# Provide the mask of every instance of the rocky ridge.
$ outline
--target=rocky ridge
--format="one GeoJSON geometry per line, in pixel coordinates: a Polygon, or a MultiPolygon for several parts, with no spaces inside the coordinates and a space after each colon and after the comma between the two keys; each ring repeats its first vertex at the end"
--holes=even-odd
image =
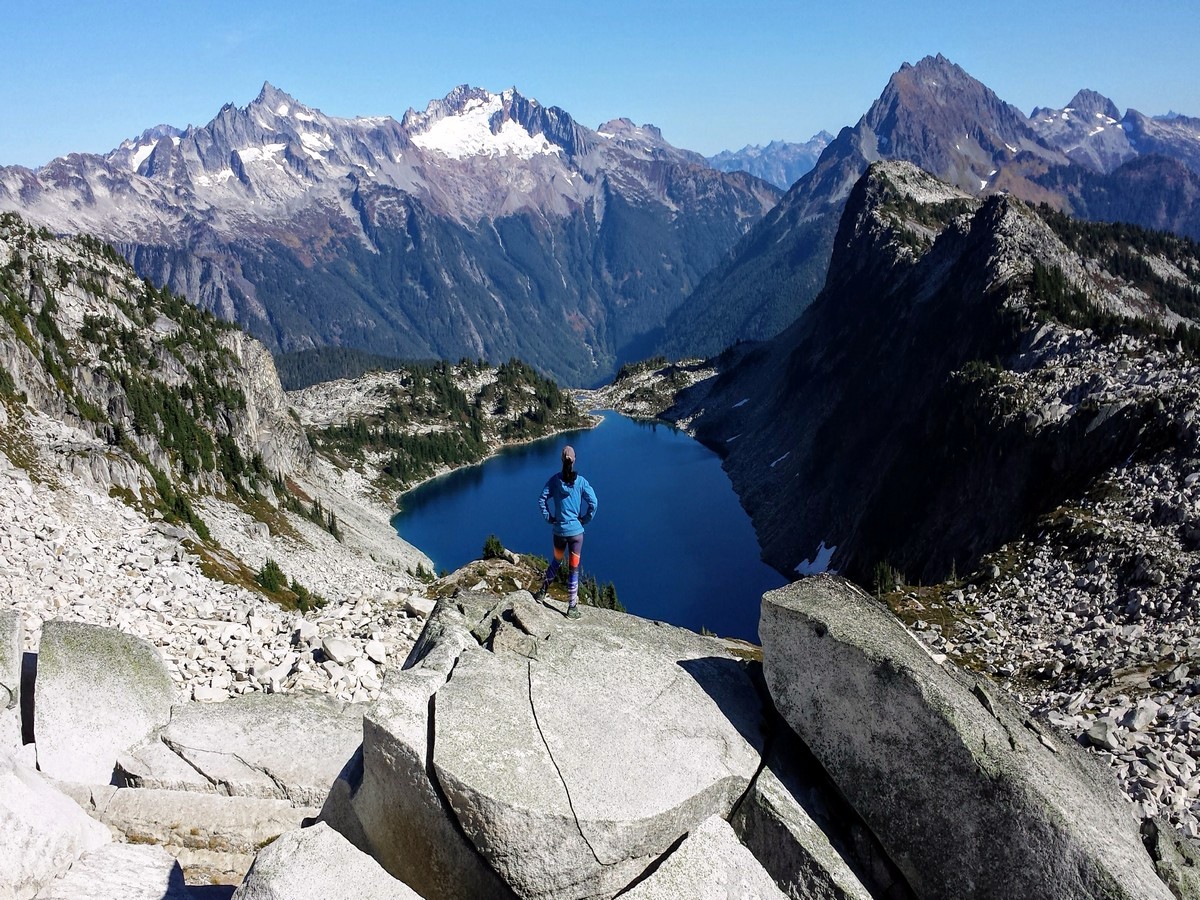
{"type": "Polygon", "coordinates": [[[1180,238],[1118,237],[1113,227],[1085,225],[1004,197],[977,204],[905,163],[875,165],[857,185],[839,233],[839,247],[822,298],[787,332],[766,346],[734,348],[719,376],[684,397],[671,417],[700,414],[696,433],[719,453],[756,525],[766,558],[782,571],[793,571],[822,548],[839,548],[825,563],[869,582],[875,564],[886,562],[915,579],[935,580],[1015,536],[1049,508],[1080,492],[1142,444],[1172,440],[1175,419],[1187,412],[1187,398],[1172,391],[1194,364],[1195,316],[1200,267],[1193,244],[1180,238]],[[1084,330],[1125,357],[1130,394],[1114,401],[1085,359],[1092,346],[1084,330]],[[1052,364],[1059,348],[1079,347],[1076,366],[1052,364]],[[1158,374],[1143,378],[1136,359],[1153,353],[1158,374]],[[1035,384],[1057,393],[1042,400],[1027,389],[1035,384]],[[1130,275],[1119,263],[1128,257],[1142,274],[1130,275]],[[876,362],[868,372],[858,363],[865,353],[876,362]],[[821,436],[836,433],[838,452],[821,436]],[[756,434],[752,443],[735,440],[744,433],[756,434]]]}

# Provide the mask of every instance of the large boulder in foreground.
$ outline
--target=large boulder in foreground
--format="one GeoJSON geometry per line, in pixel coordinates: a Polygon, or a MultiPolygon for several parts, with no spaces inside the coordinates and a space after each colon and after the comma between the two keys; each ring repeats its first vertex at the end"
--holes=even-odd
{"type": "Polygon", "coordinates": [[[363,853],[325,823],[313,827],[285,833],[259,852],[245,879],[233,895],[234,900],[296,900],[300,898],[325,898],[344,897],[356,900],[422,900],[411,888],[390,875],[374,860],[363,853]]]}
{"type": "Polygon", "coordinates": [[[42,887],[64,872],[83,854],[110,842],[111,835],[105,826],[91,818],[70,798],[51,787],[39,773],[15,760],[11,755],[0,753],[0,898],[29,898],[35,896],[42,887]]]}
{"type": "Polygon", "coordinates": [[[526,898],[584,898],[616,895],[689,832],[714,815],[725,817],[748,787],[761,759],[763,710],[746,668],[717,640],[623,614],[588,608],[579,621],[566,620],[562,609],[539,604],[523,590],[503,598],[470,596],[439,603],[403,671],[389,674],[383,702],[366,718],[361,783],[347,792],[372,853],[426,898],[470,895],[455,883],[452,869],[441,882],[423,881],[425,863],[412,850],[423,842],[422,823],[434,817],[459,842],[456,854],[475,853],[519,896],[526,898]],[[388,810],[377,796],[380,785],[413,784],[406,797],[422,797],[422,816],[406,816],[407,809],[388,810]]]}
{"type": "Polygon", "coordinates": [[[760,625],[767,685],[779,711],[810,748],[922,898],[1116,898],[1168,900],[1171,896],[1141,843],[1132,810],[1118,795],[1115,784],[1076,748],[1045,732],[988,683],[940,666],[883,606],[842,579],[820,575],[765,594],[760,625]]]}
{"type": "Polygon", "coordinates": [[[175,707],[169,723],[145,742],[118,757],[123,781],[131,786],[219,793],[234,796],[287,799],[296,806],[321,806],[345,762],[355,753],[361,741],[363,706],[343,703],[318,694],[301,692],[289,694],[253,694],[218,704],[185,703],[175,707]]]}
{"type": "Polygon", "coordinates": [[[177,692],[156,649],[146,641],[110,628],[51,620],[42,629],[35,686],[34,732],[39,770],[61,781],[104,785],[111,782],[117,756],[167,722],[177,692]]]}
{"type": "Polygon", "coordinates": [[[445,605],[427,624],[414,651],[421,662],[403,673],[389,672],[379,701],[364,719],[362,753],[345,768],[320,814],[322,819],[380,862],[388,872],[415,888],[426,900],[453,900],[460,897],[512,898],[512,892],[466,837],[446,803],[432,771],[432,697],[444,684],[467,646],[478,646],[465,619],[454,609],[445,605]]]}

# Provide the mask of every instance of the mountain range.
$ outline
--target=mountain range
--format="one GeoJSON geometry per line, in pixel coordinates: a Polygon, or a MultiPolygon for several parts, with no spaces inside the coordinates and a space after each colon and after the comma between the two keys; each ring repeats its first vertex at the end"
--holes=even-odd
{"type": "Polygon", "coordinates": [[[723,151],[707,159],[712,168],[727,172],[746,171],[769,182],[784,190],[813,168],[821,153],[834,137],[823,130],[804,143],[772,141],[765,146],[748,144],[738,151],[723,151]]]}
{"type": "Polygon", "coordinates": [[[38,169],[0,167],[0,206],[57,233],[96,233],[132,262],[139,274],[244,327],[276,353],[334,346],[408,359],[519,356],[562,381],[587,386],[609,377],[621,363],[659,353],[674,357],[716,354],[736,341],[769,339],[794,321],[823,287],[845,199],[866,168],[875,160],[905,159],[973,197],[1005,193],[1092,220],[1119,221],[1200,237],[1200,119],[1146,116],[1085,89],[1062,108],[1037,108],[1028,116],[940,54],[901,67],[857,124],[799,145],[778,142],[708,159],[668,143],[657,128],[618,118],[591,130],[557,107],[542,105],[513,89],[499,93],[465,86],[401,117],[331,117],[269,85],[246,107],[224,106],[206,126],[152,128],[105,155],[69,154],[38,169]],[[823,145],[814,166],[784,193],[747,171],[720,172],[712,166],[747,169],[783,183],[823,145]]]}
{"type": "Polygon", "coordinates": [[[1118,220],[1200,238],[1200,121],[1179,116],[1152,118],[1130,109],[1122,118],[1113,102],[1084,89],[1063,109],[1036,109],[1030,117],[998,97],[992,90],[940,54],[901,67],[856,126],[844,128],[822,153],[816,164],[703,281],[684,306],[669,319],[658,348],[667,355],[714,354],[738,340],[762,340],[780,332],[801,313],[823,287],[840,215],[852,186],[872,162],[888,159],[906,160],[972,196],[1006,193],[1084,218],[1105,221],[1118,220]]]}
{"type": "Polygon", "coordinates": [[[397,121],[387,116],[347,119],[328,116],[268,84],[245,108],[226,105],[208,125],[180,129],[160,124],[106,155],[70,154],[37,169],[0,168],[0,206],[59,233],[90,233],[114,244],[143,275],[242,325],[276,351],[336,344],[407,358],[526,357],[563,379],[588,384],[609,374],[646,332],[662,323],[734,241],[778,201],[778,189],[746,173],[718,173],[700,155],[672,147],[656,128],[618,119],[589,130],[557,107],[545,107],[512,89],[499,94],[464,86],[397,121]]]}

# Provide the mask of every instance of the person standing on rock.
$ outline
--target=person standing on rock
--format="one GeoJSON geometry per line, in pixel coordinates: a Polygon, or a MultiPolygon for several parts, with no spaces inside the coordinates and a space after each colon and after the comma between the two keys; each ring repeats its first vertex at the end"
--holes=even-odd
{"type": "Polygon", "coordinates": [[[579,567],[585,527],[593,518],[598,507],[596,495],[589,482],[575,471],[575,452],[571,446],[566,446],[561,453],[562,469],[550,477],[540,495],[539,504],[544,519],[553,526],[553,559],[544,576],[537,598],[544,599],[550,583],[554,580],[565,557],[569,567],[568,589],[569,593],[568,618],[576,619],[580,617],[578,606],[579,567]]]}

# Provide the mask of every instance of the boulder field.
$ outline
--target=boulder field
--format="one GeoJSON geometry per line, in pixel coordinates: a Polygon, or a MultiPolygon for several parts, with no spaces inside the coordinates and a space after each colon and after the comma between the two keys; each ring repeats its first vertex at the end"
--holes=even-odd
{"type": "MultiPolygon", "coordinates": [[[[791,898],[795,900],[906,900],[943,897],[1146,898],[1195,897],[1199,856],[1188,841],[1159,823],[1142,822],[1088,753],[1019,711],[987,682],[934,658],[876,601],[840,579],[822,575],[789,585],[763,598],[761,663],[752,648],[621,613],[587,608],[579,621],[566,620],[563,606],[517,591],[503,596],[465,589],[437,602],[404,665],[388,668],[378,702],[354,705],[307,693],[247,696],[220,704],[174,703],[152,646],[113,629],[46,622],[30,711],[34,745],[6,739],[0,755],[0,898],[210,896],[189,886],[205,875],[242,881],[234,897],[254,900],[313,897],[564,900],[600,898],[791,898]]],[[[6,648],[20,647],[20,618],[0,615],[0,698],[19,711],[21,684],[6,648]]]]}

